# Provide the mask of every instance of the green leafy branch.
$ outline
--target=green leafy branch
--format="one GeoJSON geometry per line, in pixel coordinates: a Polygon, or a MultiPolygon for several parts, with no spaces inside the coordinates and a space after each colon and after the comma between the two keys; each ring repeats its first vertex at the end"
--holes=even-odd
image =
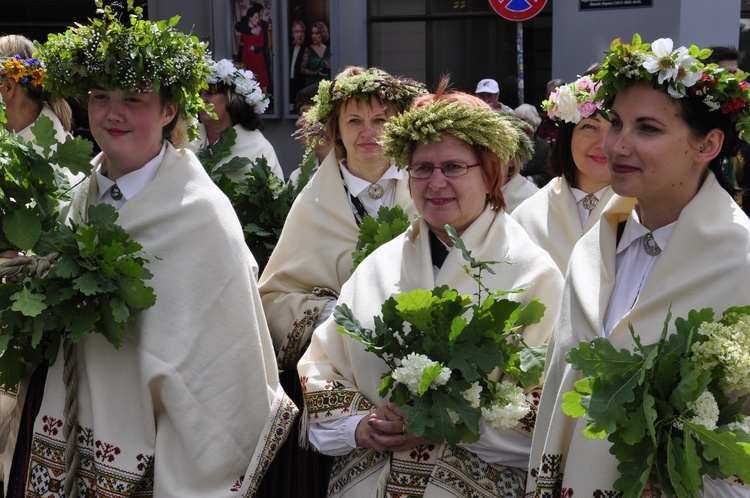
{"type": "Polygon", "coordinates": [[[2,228],[0,235],[0,250],[28,251],[35,246],[42,234],[54,230],[58,222],[57,210],[59,203],[66,200],[70,186],[65,176],[49,165],[55,164],[65,167],[75,174],[91,171],[90,159],[94,145],[80,137],[68,137],[64,143],[57,143],[54,127],[50,118],[42,115],[32,127],[36,143],[42,150],[41,154],[19,136],[3,130],[0,136],[0,221],[2,228]]]}
{"type": "Polygon", "coordinates": [[[377,248],[393,239],[406,231],[410,224],[409,218],[401,206],[397,205],[392,208],[384,205],[379,208],[376,218],[368,215],[364,217],[360,225],[357,246],[356,250],[352,253],[353,262],[352,273],[363,260],[377,248]]]}
{"type": "Polygon", "coordinates": [[[315,158],[311,157],[302,165],[299,180],[296,184],[292,182],[285,183],[276,176],[268,165],[266,158],[262,156],[253,161],[245,157],[233,156],[228,162],[217,167],[220,161],[231,156],[231,149],[236,142],[237,134],[235,129],[230,127],[221,132],[220,137],[211,147],[199,151],[198,156],[211,178],[230,200],[237,215],[245,234],[245,241],[258,263],[261,273],[276,245],[293,202],[311,178],[315,165],[315,158]],[[252,168],[237,182],[229,178],[228,174],[241,170],[252,163],[252,168]]]}
{"type": "MultiPolygon", "coordinates": [[[[607,438],[612,444],[611,453],[617,457],[621,476],[614,484],[615,490],[623,492],[624,497],[639,497],[647,484],[667,496],[687,497],[702,496],[703,482],[701,477],[726,478],[734,475],[750,483],[750,436],[744,430],[729,430],[729,424],[743,420],[742,405],[748,394],[728,396],[718,384],[724,374],[722,367],[705,370],[698,368],[692,358],[694,347],[711,339],[701,332],[701,327],[714,321],[714,311],[708,308],[699,311],[691,310],[686,318],[676,318],[675,324],[676,333],[667,334],[672,312],[667,313],[660,339],[655,344],[643,345],[631,326],[630,331],[636,345],[635,351],[617,350],[607,339],[599,338],[580,344],[565,356],[573,368],[582,372],[582,378],[574,384],[574,390],[564,393],[563,412],[574,418],[585,417],[587,424],[584,434],[590,438],[607,438]],[[690,416],[698,399],[707,391],[714,398],[719,410],[716,430],[691,420],[690,416]]],[[[737,316],[750,314],[750,307],[735,307],[725,311],[719,323],[730,326],[737,316]]],[[[750,344],[749,337],[745,345],[746,355],[750,344]]]]}
{"type": "Polygon", "coordinates": [[[102,205],[89,208],[88,221],[67,226],[59,220],[58,205],[68,198],[69,184],[64,175],[50,165],[56,164],[77,173],[90,170],[91,143],[79,137],[57,143],[51,120],[43,115],[32,128],[40,153],[17,135],[0,130],[0,156],[3,172],[0,182],[0,222],[2,226],[1,249],[30,253],[17,259],[22,265],[14,267],[15,276],[0,281],[0,386],[12,391],[26,372],[26,365],[55,361],[58,348],[65,337],[75,343],[92,333],[100,333],[117,348],[121,345],[125,328],[137,312],[155,304],[154,292],[143,282],[151,277],[139,244],[129,239],[128,234],[116,224],[117,214],[112,206],[102,205]]]}
{"type": "MultiPolygon", "coordinates": [[[[384,376],[378,393],[384,397],[390,392],[390,397],[408,417],[407,426],[413,434],[433,441],[472,442],[479,438],[478,424],[484,408],[496,403],[497,386],[489,377],[498,370],[525,387],[538,384],[544,367],[546,346],[531,348],[518,339],[516,332],[519,327],[539,322],[546,308],[537,298],[525,306],[518,302],[498,297],[504,294],[522,291],[491,292],[488,298],[475,304],[471,297],[443,285],[431,290],[417,289],[391,297],[383,303],[380,316],[374,316],[374,330],[364,328],[346,304],[338,305],[333,312],[339,331],[362,343],[366,349],[381,358],[391,370],[384,376]],[[394,372],[412,353],[426,356],[436,364],[422,371],[419,394],[415,395],[405,384],[395,379],[394,372]],[[431,387],[444,367],[450,370],[450,377],[445,384],[436,389],[431,387]],[[480,402],[471,402],[465,395],[477,384],[481,387],[480,402]]],[[[453,230],[451,236],[470,264],[476,264],[477,273],[473,275],[484,289],[480,273],[492,263],[476,262],[453,230]]]]}

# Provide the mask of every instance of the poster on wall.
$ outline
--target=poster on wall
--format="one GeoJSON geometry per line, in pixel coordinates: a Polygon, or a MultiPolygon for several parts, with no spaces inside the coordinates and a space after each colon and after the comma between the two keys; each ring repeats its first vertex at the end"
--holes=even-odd
{"type": "Polygon", "coordinates": [[[277,26],[275,19],[274,0],[231,0],[231,24],[234,28],[232,40],[232,56],[235,63],[254,73],[255,77],[264,93],[268,94],[270,103],[264,115],[278,116],[279,103],[274,91],[278,70],[275,66],[276,54],[273,33],[277,26]]]}
{"type": "Polygon", "coordinates": [[[315,85],[324,79],[332,79],[333,57],[331,46],[330,17],[330,0],[284,0],[283,14],[286,31],[284,63],[284,75],[285,81],[284,90],[286,103],[283,116],[292,118],[298,116],[299,112],[295,104],[297,95],[301,90],[311,85],[315,85]]]}

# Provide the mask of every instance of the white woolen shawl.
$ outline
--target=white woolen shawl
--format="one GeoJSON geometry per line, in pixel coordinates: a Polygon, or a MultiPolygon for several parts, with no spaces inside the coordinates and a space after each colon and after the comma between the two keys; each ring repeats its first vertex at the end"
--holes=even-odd
{"type": "MultiPolygon", "coordinates": [[[[477,292],[477,283],[467,275],[462,265],[466,264],[460,250],[451,250],[436,277],[433,270],[427,224],[420,218],[402,235],[382,246],[365,259],[342,289],[339,303],[347,303],[363,327],[374,329],[374,316],[381,314],[382,303],[392,296],[418,288],[429,289],[446,284],[463,294],[472,295],[477,292]]],[[[534,283],[533,287],[524,293],[507,297],[526,303],[537,296],[548,307],[541,323],[523,329],[522,333],[527,345],[534,346],[546,343],[558,314],[563,280],[561,275],[547,254],[531,241],[520,226],[503,213],[487,208],[460,237],[479,261],[512,261],[510,265],[501,264],[494,267],[495,275],[483,274],[483,282],[491,289],[510,289],[525,283],[534,283]]],[[[347,409],[314,412],[307,406],[309,424],[365,413],[360,402],[363,397],[377,407],[387,403],[377,392],[388,366],[374,354],[367,352],[359,342],[340,333],[335,320],[331,317],[314,332],[310,346],[298,364],[298,370],[307,394],[330,392],[331,384],[337,383],[337,389],[356,393],[347,409]]],[[[365,480],[354,483],[342,496],[370,496],[378,478],[378,467],[372,469],[365,480]]]]}
{"type": "Polygon", "coordinates": [[[595,208],[594,208],[585,224],[581,226],[576,200],[570,190],[570,185],[564,177],[560,176],[553,179],[534,195],[519,205],[511,215],[527,232],[533,241],[548,252],[559,268],[562,274],[566,274],[569,259],[573,248],[583,234],[587,232],[595,225],[608,202],[614,194],[611,187],[607,189],[595,208]]]}
{"type": "MultiPolygon", "coordinates": [[[[335,153],[331,151],[309,183],[296,199],[289,213],[279,240],[260,278],[259,286],[264,308],[275,346],[279,352],[280,363],[286,355],[292,360],[291,367],[295,364],[310,336],[318,313],[332,297],[321,298],[311,295],[314,288],[326,288],[338,293],[351,275],[352,253],[356,248],[359,232],[342,179],[335,153]]],[[[404,174],[404,179],[397,181],[395,200],[411,218],[416,213],[408,188],[408,177],[404,174]]]]}
{"type": "MultiPolygon", "coordinates": [[[[562,309],[548,352],[548,370],[534,435],[527,492],[542,492],[555,486],[569,488],[575,496],[590,496],[597,490],[612,490],[614,481],[619,477],[616,458],[609,453],[610,443],[605,439],[592,440],[584,438],[585,418],[574,419],[565,415],[560,408],[565,393],[573,389],[573,384],[581,378],[580,372],[571,368],[563,358],[569,350],[600,336],[607,307],[615,281],[617,223],[627,220],[635,200],[614,196],[597,225],[586,234],[573,250],[563,296],[562,309]],[[536,489],[534,474],[539,472],[542,455],[546,455],[547,471],[543,470],[536,489]],[[558,463],[547,455],[562,455],[558,463]]],[[[727,307],[750,304],[750,220],[709,172],[699,192],[681,212],[669,242],[656,263],[632,310],[617,323],[608,337],[616,349],[626,348],[632,350],[634,346],[628,327],[630,322],[643,344],[651,344],[659,339],[670,305],[672,314],[670,331],[674,332],[674,318],[687,316],[690,309],[712,308],[717,319],[727,307]]]]}
{"type": "Polygon", "coordinates": [[[502,188],[503,196],[506,205],[505,209],[506,213],[510,214],[524,201],[538,192],[539,188],[534,183],[523,176],[516,174],[502,188]]]}
{"type": "MultiPolygon", "coordinates": [[[[122,347],[118,351],[99,335],[92,335],[78,343],[79,396],[79,425],[91,431],[89,441],[79,444],[78,451],[84,457],[94,451],[93,441],[109,444],[120,449],[114,461],[95,461],[95,471],[139,481],[149,460],[154,458],[153,496],[246,496],[256,489],[268,461],[268,444],[285,439],[297,409],[280,388],[273,351],[254,277],[256,263],[245,244],[241,227],[227,198],[213,184],[192,152],[169,147],[154,179],[120,209],[118,222],[150,255],[149,269],[155,277],[147,282],[156,291],[156,305],[140,313],[136,321],[126,329],[122,347]],[[272,432],[278,430],[285,434],[280,440],[272,432]]],[[[56,445],[63,436],[46,433],[44,420],[63,419],[65,389],[62,382],[62,351],[48,373],[42,405],[35,426],[34,440],[56,445]]],[[[70,218],[80,219],[84,210],[98,198],[97,182],[86,179],[72,200],[70,218]]]]}

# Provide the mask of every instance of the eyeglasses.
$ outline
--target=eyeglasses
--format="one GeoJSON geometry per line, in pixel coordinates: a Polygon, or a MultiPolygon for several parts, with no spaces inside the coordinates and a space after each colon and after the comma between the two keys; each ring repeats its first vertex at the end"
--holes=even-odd
{"type": "MultiPolygon", "coordinates": [[[[471,164],[456,162],[448,162],[439,166],[439,168],[445,177],[458,177],[467,174],[469,168],[480,166],[480,163],[471,164]]],[[[436,166],[429,164],[417,164],[406,167],[406,170],[411,178],[420,179],[426,179],[431,177],[436,166]]]]}

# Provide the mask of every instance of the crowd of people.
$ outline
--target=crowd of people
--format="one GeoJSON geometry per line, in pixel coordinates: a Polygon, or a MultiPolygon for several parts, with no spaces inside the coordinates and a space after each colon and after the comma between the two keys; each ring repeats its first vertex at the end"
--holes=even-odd
{"type": "MultiPolygon", "coordinates": [[[[209,176],[226,168],[229,180],[240,181],[263,156],[274,176],[285,178],[272,144],[262,135],[268,76],[260,66],[268,34],[257,12],[249,10],[237,27],[242,36],[242,68],[229,60],[211,60],[207,45],[162,23],[121,23],[119,13],[105,6],[101,24],[80,25],[36,45],[18,34],[0,37],[0,93],[5,104],[5,128],[38,147],[30,127],[43,115],[52,120],[59,141],[71,133],[71,114],[65,99],[85,99],[92,136],[100,150],[87,177],[68,175],[73,194],[62,212],[66,223],[84,223],[90,205],[109,204],[119,212],[118,224],[148,252],[156,302],[129,325],[119,350],[95,333],[75,343],[76,354],[33,365],[17,387],[0,389],[0,447],[4,496],[265,496],[269,497],[476,496],[617,496],[618,464],[607,439],[587,439],[585,418],[572,419],[560,407],[582,376],[565,358],[570,349],[603,336],[617,349],[635,350],[660,339],[667,311],[683,317],[692,309],[750,305],[750,221],[742,209],[742,175],[749,149],[742,134],[750,128],[750,90],[736,64],[737,53],[683,51],[665,37],[648,46],[617,44],[573,82],[553,80],[540,110],[526,103],[513,110],[498,101],[498,82],[483,78],[472,93],[455,90],[446,76],[431,93],[423,83],[375,68],[349,66],[332,75],[326,24],[311,25],[312,43],[304,45],[305,23],[295,23],[292,64],[300,140],[315,171],[294,201],[268,264],[260,272],[231,203],[209,176]],[[478,305],[477,280],[465,267],[467,252],[478,262],[508,262],[483,276],[478,285],[524,306],[545,305],[538,321],[522,318],[513,336],[530,348],[548,345],[543,378],[524,386],[512,372],[499,372],[493,380],[522,388],[527,414],[510,428],[500,429],[481,416],[477,438],[463,443],[426,439],[381,384],[393,367],[340,331],[343,309],[362,327],[382,334],[381,305],[401,293],[446,286],[478,305]],[[397,206],[408,216],[406,227],[352,269],[365,219],[397,206]],[[142,65],[116,51],[136,45],[142,65]],[[132,42],[155,30],[163,36],[149,38],[158,48],[132,42]],[[208,170],[199,158],[221,153],[208,170]],[[75,416],[73,435],[59,429],[75,416]],[[250,160],[229,169],[236,157],[250,160]]],[[[703,476],[704,497],[748,497],[750,490],[740,479],[703,476]]],[[[464,417],[447,406],[440,411],[449,419],[464,417]]],[[[0,257],[19,257],[12,248],[0,248],[0,257]]],[[[453,336],[461,324],[443,324],[453,336]]]]}

